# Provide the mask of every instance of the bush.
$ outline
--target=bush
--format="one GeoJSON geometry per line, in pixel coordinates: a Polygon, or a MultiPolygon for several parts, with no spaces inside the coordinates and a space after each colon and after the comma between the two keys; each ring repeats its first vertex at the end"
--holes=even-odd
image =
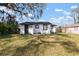
{"type": "Polygon", "coordinates": [[[57,33],[61,33],[62,31],[62,27],[60,25],[57,29],[57,33]]]}
{"type": "Polygon", "coordinates": [[[16,24],[10,23],[6,23],[0,22],[0,34],[12,34],[17,33],[18,26],[16,24]]]}

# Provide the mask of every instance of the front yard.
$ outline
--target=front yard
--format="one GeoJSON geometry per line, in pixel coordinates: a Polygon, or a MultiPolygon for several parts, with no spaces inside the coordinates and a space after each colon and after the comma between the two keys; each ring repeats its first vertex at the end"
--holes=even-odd
{"type": "Polygon", "coordinates": [[[21,35],[17,34],[0,36],[0,55],[4,56],[2,55],[7,55],[22,56],[23,54],[23,56],[27,55],[25,56],[32,56],[30,55],[35,56],[70,56],[70,55],[74,56],[77,55],[75,56],[79,55],[79,35],[75,34],[71,34],[60,33],[58,34],[43,35],[37,35],[39,36],[35,35],[21,35]]]}

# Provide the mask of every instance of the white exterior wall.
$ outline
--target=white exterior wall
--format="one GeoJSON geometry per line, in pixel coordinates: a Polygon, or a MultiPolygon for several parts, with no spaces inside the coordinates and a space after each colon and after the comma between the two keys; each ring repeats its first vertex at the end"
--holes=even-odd
{"type": "Polygon", "coordinates": [[[34,27],[32,28],[34,28],[33,32],[36,33],[37,33],[41,32],[41,29],[40,24],[38,29],[35,28],[35,24],[34,27]]]}
{"type": "MultiPolygon", "coordinates": [[[[51,32],[51,25],[50,24],[46,25],[48,26],[47,30],[43,30],[43,24],[39,24],[39,28],[37,29],[36,30],[35,25],[28,25],[28,33],[31,34],[37,33],[44,34],[50,34],[51,32]]],[[[25,29],[24,25],[21,25],[19,26],[20,30],[20,34],[25,34],[25,29]]]]}
{"type": "Polygon", "coordinates": [[[39,24],[39,28],[37,29],[36,29],[34,24],[34,33],[38,33],[45,34],[50,34],[51,28],[51,26],[50,25],[46,25],[48,26],[47,30],[43,30],[43,24],[39,24]]]}
{"type": "Polygon", "coordinates": [[[66,33],[72,33],[79,34],[79,27],[71,27],[73,28],[68,28],[66,29],[66,33]]]}
{"type": "Polygon", "coordinates": [[[25,34],[25,29],[24,25],[19,25],[20,33],[21,34],[25,34]]]}
{"type": "Polygon", "coordinates": [[[33,33],[34,27],[34,25],[29,25],[28,28],[28,32],[29,34],[33,34],[34,32],[33,33]]]}
{"type": "Polygon", "coordinates": [[[56,33],[56,27],[53,27],[51,30],[51,32],[56,33]]]}
{"type": "Polygon", "coordinates": [[[48,25],[48,26],[47,30],[43,30],[43,32],[41,33],[50,34],[51,30],[51,25],[48,25]]]}

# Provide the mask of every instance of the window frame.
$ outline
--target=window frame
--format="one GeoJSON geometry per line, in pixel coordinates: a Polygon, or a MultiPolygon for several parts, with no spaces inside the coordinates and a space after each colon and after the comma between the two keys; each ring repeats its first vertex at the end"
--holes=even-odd
{"type": "Polygon", "coordinates": [[[35,24],[35,29],[39,29],[39,24],[35,24]]]}

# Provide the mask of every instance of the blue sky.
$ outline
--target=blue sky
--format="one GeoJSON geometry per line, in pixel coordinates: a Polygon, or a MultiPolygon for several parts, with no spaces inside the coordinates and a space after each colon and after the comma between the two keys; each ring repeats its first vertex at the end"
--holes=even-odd
{"type": "MultiPolygon", "coordinates": [[[[53,24],[57,24],[57,25],[73,24],[74,21],[73,21],[73,18],[71,17],[71,11],[72,9],[77,8],[79,7],[79,3],[49,3],[46,5],[46,8],[44,10],[42,17],[38,20],[37,21],[47,21],[53,23],[53,24]]],[[[29,16],[28,18],[24,16],[23,16],[24,20],[20,20],[19,16],[17,15],[17,19],[19,22],[25,22],[25,21],[29,21],[30,20],[30,21],[35,21],[30,19],[29,17],[31,17],[32,16],[32,14],[28,14],[28,16],[29,16]],[[27,20],[26,20],[27,19],[27,20]]],[[[12,13],[15,13],[10,10],[8,11],[5,7],[0,6],[0,10],[5,10],[7,12],[12,14],[12,13]]],[[[36,21],[36,20],[35,20],[36,21]]]]}
{"type": "Polygon", "coordinates": [[[71,10],[75,8],[79,7],[79,4],[75,3],[77,4],[71,3],[51,3],[47,4],[47,5],[46,9],[45,9],[43,14],[41,18],[40,17],[40,21],[48,21],[52,23],[58,24],[59,25],[72,24],[73,22],[73,18],[71,16],[71,10]]]}

